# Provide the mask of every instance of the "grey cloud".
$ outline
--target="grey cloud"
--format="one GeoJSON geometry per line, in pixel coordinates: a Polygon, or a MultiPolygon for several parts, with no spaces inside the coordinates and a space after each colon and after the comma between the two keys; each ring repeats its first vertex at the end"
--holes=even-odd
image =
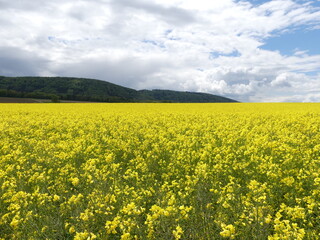
{"type": "Polygon", "coordinates": [[[165,61],[157,59],[150,60],[147,62],[143,60],[135,58],[130,57],[126,57],[118,61],[112,61],[108,58],[100,59],[86,59],[77,63],[63,64],[63,68],[61,65],[57,68],[52,71],[57,75],[68,76],[81,77],[94,78],[107,81],[109,82],[136,89],[140,89],[141,86],[145,86],[149,84],[155,84],[152,82],[150,83],[150,78],[155,72],[159,71],[163,68],[167,67],[167,63],[165,61]]]}
{"type": "MultiPolygon", "coordinates": [[[[3,17],[0,16],[0,26],[4,26],[8,28],[13,27],[14,27],[14,25],[12,21],[3,17]]],[[[1,14],[1,10],[0,12],[1,14]]]]}
{"type": "Polygon", "coordinates": [[[1,10],[10,9],[18,10],[31,11],[38,11],[40,8],[42,11],[48,7],[53,6],[57,4],[65,2],[64,0],[42,1],[44,0],[31,0],[33,1],[27,0],[14,0],[10,1],[4,0],[0,0],[0,8],[1,10]]]}
{"type": "Polygon", "coordinates": [[[103,17],[105,17],[105,13],[103,9],[106,5],[107,4],[100,3],[100,5],[98,1],[85,1],[81,2],[75,2],[73,5],[69,10],[67,13],[69,16],[81,22],[84,22],[90,19],[94,18],[98,16],[103,17]],[[90,11],[87,10],[90,9],[90,11]]]}
{"type": "Polygon", "coordinates": [[[279,87],[283,88],[288,87],[292,87],[290,83],[287,81],[272,81],[271,84],[271,86],[275,87],[279,87]]]}
{"type": "Polygon", "coordinates": [[[35,54],[37,53],[32,53],[21,49],[10,47],[0,47],[0,53],[1,51],[0,60],[0,74],[8,76],[24,76],[28,75],[31,76],[39,75],[44,69],[48,69],[49,62],[47,60],[40,57],[35,54]]]}
{"type": "Polygon", "coordinates": [[[39,2],[41,2],[42,1],[36,2],[38,1],[27,1],[29,0],[14,1],[0,0],[0,9],[4,10],[5,9],[12,9],[10,8],[18,9],[31,10],[35,7],[39,6],[39,2]]]}
{"type": "Polygon", "coordinates": [[[194,15],[190,12],[184,9],[183,9],[176,7],[166,7],[153,3],[149,1],[129,0],[113,0],[113,5],[119,12],[119,9],[129,8],[133,8],[138,10],[142,10],[146,12],[151,14],[155,14],[161,17],[161,19],[171,24],[176,25],[183,25],[192,23],[196,21],[196,19],[194,15]]]}

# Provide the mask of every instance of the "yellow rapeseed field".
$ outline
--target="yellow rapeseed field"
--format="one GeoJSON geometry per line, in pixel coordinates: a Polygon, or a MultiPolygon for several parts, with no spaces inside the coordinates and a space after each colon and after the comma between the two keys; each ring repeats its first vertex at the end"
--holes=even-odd
{"type": "Polygon", "coordinates": [[[182,239],[320,239],[320,104],[248,104],[236,103],[229,104],[0,104],[0,239],[182,239]]]}

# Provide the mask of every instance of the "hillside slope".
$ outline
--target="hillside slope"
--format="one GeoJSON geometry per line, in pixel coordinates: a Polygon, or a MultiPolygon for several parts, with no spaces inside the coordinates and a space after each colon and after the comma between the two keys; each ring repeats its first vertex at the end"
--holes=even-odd
{"type": "Polygon", "coordinates": [[[223,97],[205,93],[185,92],[166,90],[142,90],[138,91],[133,89],[124,87],[100,80],[80,78],[58,77],[6,77],[0,76],[0,97],[40,98],[85,101],[112,102],[236,102],[235,100],[223,97]]]}

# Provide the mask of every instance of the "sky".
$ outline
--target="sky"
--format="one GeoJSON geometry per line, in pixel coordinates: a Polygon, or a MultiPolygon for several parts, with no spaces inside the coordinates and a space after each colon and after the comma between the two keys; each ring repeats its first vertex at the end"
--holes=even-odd
{"type": "Polygon", "coordinates": [[[135,89],[163,89],[204,92],[228,97],[244,102],[320,102],[320,0],[275,0],[271,1],[255,0],[248,1],[224,0],[49,0],[0,0],[0,76],[63,76],[99,79],[135,89]]]}

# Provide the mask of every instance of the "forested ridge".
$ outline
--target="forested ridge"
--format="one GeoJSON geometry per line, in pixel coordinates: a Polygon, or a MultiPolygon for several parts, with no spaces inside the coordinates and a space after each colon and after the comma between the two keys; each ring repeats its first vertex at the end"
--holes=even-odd
{"type": "Polygon", "coordinates": [[[237,102],[231,99],[206,93],[186,92],[167,90],[135,90],[104,81],[92,79],[63,77],[10,77],[0,76],[0,97],[36,98],[37,99],[52,99],[56,101],[63,100],[88,101],[101,102],[200,102],[237,102]]]}

